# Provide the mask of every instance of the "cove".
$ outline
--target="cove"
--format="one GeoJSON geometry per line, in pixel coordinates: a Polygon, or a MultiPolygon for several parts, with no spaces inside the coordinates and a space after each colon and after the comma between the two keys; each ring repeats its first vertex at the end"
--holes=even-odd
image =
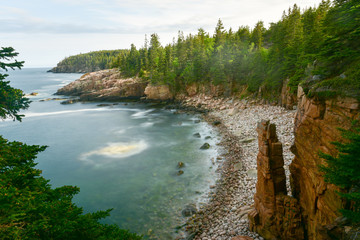
{"type": "Polygon", "coordinates": [[[65,106],[54,100],[44,101],[44,99],[53,98],[52,94],[60,87],[80,77],[80,74],[60,74],[46,73],[46,69],[25,69],[9,73],[9,79],[14,87],[22,89],[27,93],[38,92],[37,96],[31,96],[32,103],[29,109],[23,112],[25,116],[22,122],[4,121],[0,123],[0,134],[10,140],[22,141],[28,144],[45,145],[49,146],[47,150],[39,155],[37,168],[41,169],[45,178],[50,179],[51,186],[76,185],[82,190],[73,200],[79,205],[83,207],[85,212],[101,210],[112,208],[111,216],[105,219],[104,223],[115,224],[154,239],[171,239],[175,237],[175,227],[183,224],[185,220],[181,215],[182,209],[189,204],[198,204],[204,201],[209,185],[213,185],[217,176],[216,167],[211,161],[221,150],[215,146],[221,137],[205,122],[198,122],[200,116],[183,114],[175,114],[175,110],[166,110],[150,104],[128,103],[110,103],[104,106],[98,106],[99,103],[77,103],[65,106]],[[178,162],[184,162],[183,174],[178,175],[178,162]],[[206,142],[210,144],[210,149],[200,151],[200,147],[206,142]],[[192,135],[199,132],[200,138],[192,135]]]}

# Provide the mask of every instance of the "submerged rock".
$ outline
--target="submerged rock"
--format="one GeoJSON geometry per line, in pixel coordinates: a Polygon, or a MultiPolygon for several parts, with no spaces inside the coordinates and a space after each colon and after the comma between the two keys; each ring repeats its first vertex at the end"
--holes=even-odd
{"type": "Polygon", "coordinates": [[[219,121],[213,121],[213,123],[212,124],[216,126],[222,123],[219,121]]]}
{"type": "Polygon", "coordinates": [[[182,211],[181,213],[183,217],[189,217],[195,214],[196,214],[197,210],[195,206],[193,205],[187,205],[182,211]]]}
{"type": "Polygon", "coordinates": [[[77,102],[76,100],[73,100],[69,99],[71,100],[66,100],[61,102],[61,104],[65,105],[69,104],[73,104],[77,102]]]}
{"type": "Polygon", "coordinates": [[[210,148],[210,145],[208,143],[204,143],[200,148],[200,149],[205,150],[210,148]]]}
{"type": "Polygon", "coordinates": [[[99,104],[96,106],[101,107],[111,106],[111,104],[99,104]]]}
{"type": "Polygon", "coordinates": [[[178,162],[177,167],[179,169],[185,167],[185,164],[182,162],[178,162]]]}
{"type": "Polygon", "coordinates": [[[182,175],[184,172],[183,170],[179,170],[176,174],[178,176],[182,175]]]}
{"type": "Polygon", "coordinates": [[[201,138],[201,137],[200,133],[196,133],[192,135],[197,138],[201,138]]]}

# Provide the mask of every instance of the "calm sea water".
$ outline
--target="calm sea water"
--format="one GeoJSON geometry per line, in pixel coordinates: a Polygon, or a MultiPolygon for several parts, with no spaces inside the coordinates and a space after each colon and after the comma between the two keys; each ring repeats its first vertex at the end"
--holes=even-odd
{"type": "Polygon", "coordinates": [[[49,98],[53,98],[52,94],[60,87],[80,77],[80,74],[60,74],[46,73],[46,69],[24,69],[9,72],[12,86],[22,89],[25,93],[38,92],[37,96],[31,97],[32,102],[30,108],[23,112],[26,116],[22,122],[4,121],[0,122],[0,134],[10,140],[22,141],[28,144],[45,145],[50,147],[44,152],[39,154],[37,167],[43,170],[43,176],[51,181],[52,186],[73,185],[80,187],[81,191],[73,200],[87,212],[113,208],[112,215],[103,222],[117,224],[121,227],[138,233],[145,234],[147,238],[170,239],[174,237],[175,227],[185,222],[180,213],[186,204],[202,202],[207,190],[216,178],[215,167],[210,160],[220,151],[215,146],[220,136],[204,122],[196,123],[197,116],[182,114],[176,114],[172,111],[154,107],[152,104],[124,103],[99,108],[98,103],[78,103],[70,105],[63,105],[58,101],[40,101],[49,98]],[[185,163],[184,174],[177,176],[177,165],[180,161],[185,163]],[[209,150],[199,150],[206,141],[212,146],[209,150]],[[200,133],[201,138],[194,138],[193,133],[200,133]],[[211,139],[204,140],[206,136],[211,136],[211,139]]]}

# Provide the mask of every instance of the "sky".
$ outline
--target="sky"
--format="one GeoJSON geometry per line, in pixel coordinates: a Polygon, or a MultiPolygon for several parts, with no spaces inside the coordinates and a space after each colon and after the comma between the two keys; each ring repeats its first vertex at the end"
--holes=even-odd
{"type": "Polygon", "coordinates": [[[318,0],[186,0],[38,0],[0,0],[0,47],[13,47],[19,54],[16,60],[25,61],[24,67],[54,67],[60,61],[66,57],[77,54],[100,50],[108,50],[129,48],[132,43],[139,48],[144,45],[145,35],[149,36],[153,33],[157,33],[163,45],[171,43],[174,37],[176,38],[180,29],[186,35],[190,33],[196,34],[200,27],[212,35],[219,18],[221,19],[226,29],[232,28],[235,32],[240,26],[248,26],[252,28],[260,20],[264,22],[267,28],[271,22],[280,21],[283,11],[296,4],[302,9],[316,6],[322,1],[318,0]]]}

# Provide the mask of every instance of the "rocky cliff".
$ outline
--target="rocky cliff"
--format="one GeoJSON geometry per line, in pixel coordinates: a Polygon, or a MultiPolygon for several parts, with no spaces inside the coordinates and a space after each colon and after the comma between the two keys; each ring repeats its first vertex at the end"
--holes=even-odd
{"type": "MultiPolygon", "coordinates": [[[[275,127],[264,121],[258,124],[259,143],[258,164],[258,177],[256,189],[254,209],[249,215],[251,229],[259,233],[266,239],[309,239],[313,240],[342,239],[346,236],[344,222],[338,210],[344,207],[344,203],[336,192],[340,190],[335,186],[325,182],[322,174],[319,170],[319,165],[326,163],[318,155],[319,151],[336,156],[336,149],[330,142],[342,140],[338,128],[350,128],[352,120],[360,120],[360,112],[358,100],[351,98],[339,98],[324,100],[313,98],[308,98],[300,86],[297,95],[298,104],[295,119],[295,140],[291,149],[295,156],[290,166],[290,176],[292,196],[287,196],[284,187],[283,161],[281,155],[281,144],[276,140],[275,127]],[[292,217],[287,219],[287,215],[292,217]]],[[[295,102],[290,99],[290,101],[286,100],[282,103],[289,103],[288,108],[295,102]]]]}
{"type": "Polygon", "coordinates": [[[156,100],[170,100],[174,98],[174,96],[171,91],[168,85],[156,85],[148,84],[144,92],[147,98],[147,99],[156,100]]]}
{"type": "Polygon", "coordinates": [[[278,139],[276,132],[276,126],[264,120],[259,122],[257,127],[259,151],[257,158],[257,176],[256,193],[254,197],[254,209],[249,213],[250,227],[251,230],[257,232],[266,239],[287,239],[289,240],[304,239],[304,231],[301,218],[299,205],[297,199],[287,195],[285,170],[284,169],[284,164],[282,144],[278,139]]]}
{"type": "Polygon", "coordinates": [[[84,75],[79,79],[65,86],[57,91],[56,94],[59,95],[80,96],[80,100],[95,101],[112,101],[128,99],[138,99],[146,94],[144,93],[147,83],[140,79],[132,78],[122,78],[120,73],[118,69],[111,69],[95,72],[89,73],[84,75]]]}
{"type": "Polygon", "coordinates": [[[292,148],[295,158],[290,166],[291,178],[292,192],[294,196],[300,203],[303,220],[308,239],[329,239],[334,229],[333,224],[336,218],[340,216],[338,209],[342,208],[343,204],[336,192],[337,188],[331,184],[325,183],[321,173],[318,168],[319,164],[324,164],[324,160],[318,156],[319,151],[329,154],[336,155],[336,148],[330,143],[341,139],[340,133],[336,128],[350,128],[352,120],[360,119],[360,114],[359,103],[356,99],[348,98],[339,98],[327,100],[310,99],[305,96],[303,89],[299,86],[298,93],[298,108],[295,120],[295,142],[292,148]]]}
{"type": "Polygon", "coordinates": [[[59,89],[55,94],[58,95],[77,96],[81,101],[117,101],[129,99],[140,99],[142,96],[149,100],[158,100],[162,101],[167,100],[172,100],[174,96],[168,85],[153,85],[148,83],[148,81],[138,78],[123,78],[119,70],[117,69],[109,69],[88,73],[84,75],[79,79],[59,89]]]}

